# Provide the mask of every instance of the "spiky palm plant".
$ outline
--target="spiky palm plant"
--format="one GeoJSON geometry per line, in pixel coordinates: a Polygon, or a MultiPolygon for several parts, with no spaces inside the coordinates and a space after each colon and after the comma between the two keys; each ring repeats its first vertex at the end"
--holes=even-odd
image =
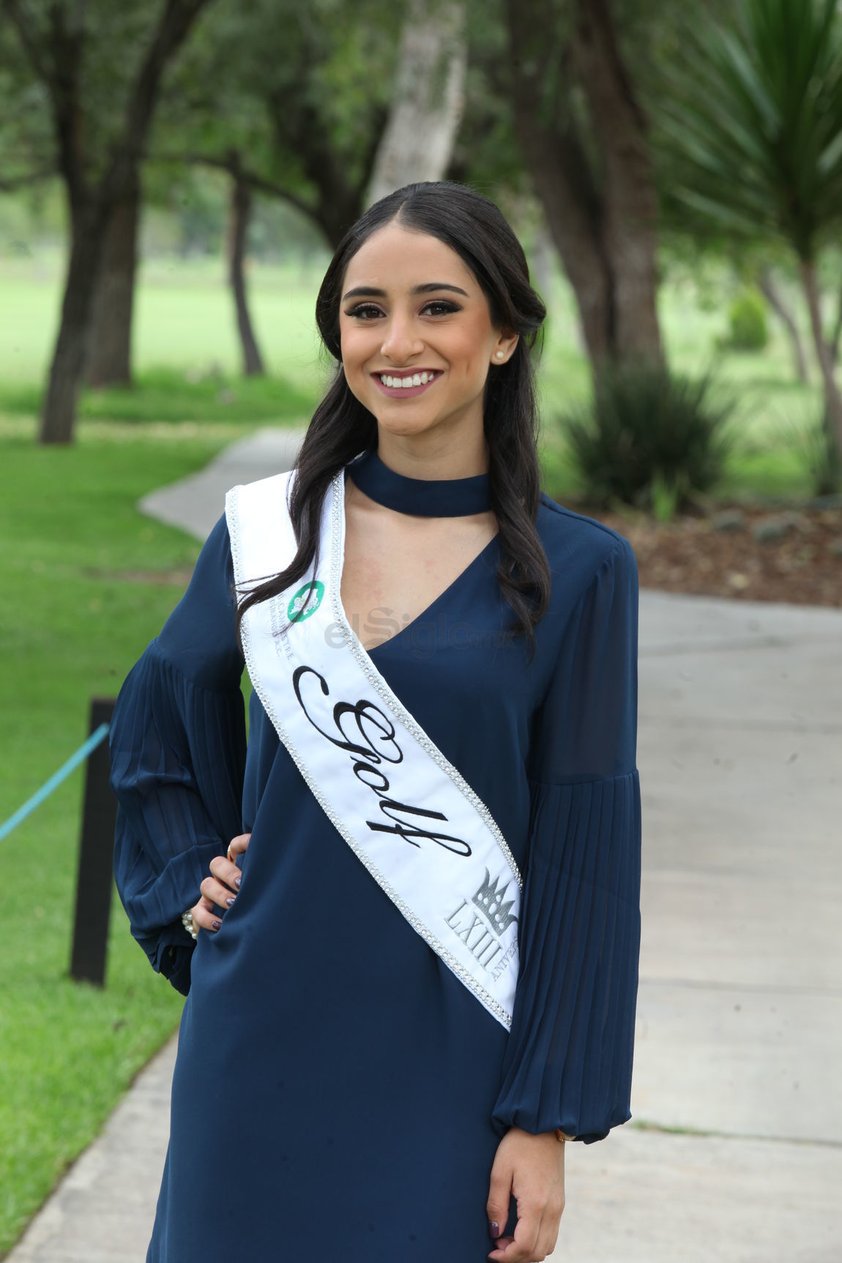
{"type": "Polygon", "coordinates": [[[821,323],[816,264],[822,245],[842,231],[842,18],[836,0],[737,0],[729,25],[701,22],[690,32],[660,121],[669,159],[671,192],[692,214],[735,234],[784,240],[796,253],[824,388],[827,447],[842,458],[842,400],[821,323]]]}

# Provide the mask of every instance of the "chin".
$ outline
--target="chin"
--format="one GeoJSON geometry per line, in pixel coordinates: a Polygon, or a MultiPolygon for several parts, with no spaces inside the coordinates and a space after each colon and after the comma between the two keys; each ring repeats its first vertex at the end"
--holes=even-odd
{"type": "Polygon", "coordinates": [[[434,430],[438,427],[435,419],[423,418],[398,417],[374,414],[379,428],[389,433],[402,436],[426,433],[434,430]]]}

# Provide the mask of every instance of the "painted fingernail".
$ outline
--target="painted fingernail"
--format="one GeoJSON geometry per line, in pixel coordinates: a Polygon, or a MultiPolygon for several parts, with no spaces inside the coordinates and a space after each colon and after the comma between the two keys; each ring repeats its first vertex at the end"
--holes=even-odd
{"type": "Polygon", "coordinates": [[[489,1230],[491,1238],[496,1238],[500,1235],[500,1231],[499,1224],[495,1221],[491,1221],[489,1224],[489,1230]]]}
{"type": "Polygon", "coordinates": [[[241,876],[237,876],[234,880],[234,883],[238,890],[241,884],[241,876]]]}
{"type": "Polygon", "coordinates": [[[212,929],[217,932],[221,926],[221,921],[217,919],[212,921],[212,929]]]}
{"type": "Polygon", "coordinates": [[[233,906],[236,901],[236,896],[231,896],[226,899],[226,904],[229,908],[233,906]]]}

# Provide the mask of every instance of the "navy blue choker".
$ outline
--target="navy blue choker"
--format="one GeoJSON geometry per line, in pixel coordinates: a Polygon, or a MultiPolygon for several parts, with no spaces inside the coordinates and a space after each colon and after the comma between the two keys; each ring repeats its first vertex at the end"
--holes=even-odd
{"type": "Polygon", "coordinates": [[[456,479],[438,480],[416,479],[400,474],[386,466],[378,456],[376,449],[371,449],[350,463],[345,469],[360,490],[373,501],[396,511],[417,516],[444,517],[477,514],[491,509],[490,476],[485,474],[456,479]]]}

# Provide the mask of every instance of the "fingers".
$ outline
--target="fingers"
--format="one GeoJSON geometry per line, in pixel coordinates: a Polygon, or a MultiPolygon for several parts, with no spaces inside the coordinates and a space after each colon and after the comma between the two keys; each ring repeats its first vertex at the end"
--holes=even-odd
{"type": "MultiPolygon", "coordinates": [[[[241,876],[240,869],[223,855],[215,855],[211,861],[211,876],[204,879],[199,889],[202,893],[202,905],[212,913],[214,907],[221,908],[223,913],[228,908],[234,907],[240,885],[241,876]]],[[[200,922],[204,931],[208,926],[200,922]]]]}
{"type": "Polygon", "coordinates": [[[488,1255],[490,1260],[500,1260],[500,1263],[538,1263],[546,1257],[546,1252],[539,1252],[539,1242],[541,1238],[541,1214],[538,1208],[526,1208],[518,1204],[518,1219],[514,1235],[499,1238],[496,1244],[497,1248],[488,1255]]]}
{"type": "Polygon", "coordinates": [[[491,1173],[487,1211],[493,1247],[488,1257],[491,1263],[541,1263],[555,1249],[561,1215],[564,1207],[564,1150],[553,1135],[532,1135],[512,1128],[498,1147],[491,1173]],[[504,1234],[512,1196],[517,1203],[517,1221],[513,1234],[504,1234]]]}
{"type": "Polygon", "coordinates": [[[235,861],[238,855],[245,853],[248,847],[251,835],[250,833],[246,833],[233,838],[229,845],[227,853],[227,858],[231,861],[235,861]]]}
{"type": "MultiPolygon", "coordinates": [[[[217,886],[225,887],[227,895],[236,894],[239,889],[242,875],[241,871],[237,864],[223,856],[215,856],[210,862],[209,866],[211,878],[204,881],[215,880],[217,886]]],[[[225,906],[222,902],[219,906],[225,906]]]]}
{"type": "Polygon", "coordinates": [[[202,897],[191,909],[194,929],[215,932],[221,927],[221,920],[213,905],[202,897]]]}
{"type": "Polygon", "coordinates": [[[486,1210],[489,1227],[489,1234],[494,1241],[501,1237],[509,1217],[513,1173],[510,1165],[502,1159],[499,1150],[492,1167],[486,1210]]]}
{"type": "Polygon", "coordinates": [[[247,850],[251,835],[247,833],[233,838],[228,848],[227,857],[215,856],[210,863],[210,875],[203,880],[200,887],[201,897],[192,910],[194,928],[217,932],[221,925],[220,909],[223,912],[233,906],[241,883],[242,873],[236,862],[236,858],[247,850]]]}
{"type": "Polygon", "coordinates": [[[538,1204],[531,1206],[518,1205],[518,1219],[514,1234],[500,1237],[495,1242],[495,1249],[488,1255],[489,1259],[503,1263],[542,1263],[553,1251],[557,1244],[561,1214],[563,1210],[563,1203],[553,1199],[543,1207],[538,1204]]]}
{"type": "Polygon", "coordinates": [[[200,892],[207,905],[211,907],[215,906],[224,912],[228,908],[232,907],[236,899],[236,893],[228,886],[217,880],[210,875],[204,879],[200,886],[200,892]]]}

